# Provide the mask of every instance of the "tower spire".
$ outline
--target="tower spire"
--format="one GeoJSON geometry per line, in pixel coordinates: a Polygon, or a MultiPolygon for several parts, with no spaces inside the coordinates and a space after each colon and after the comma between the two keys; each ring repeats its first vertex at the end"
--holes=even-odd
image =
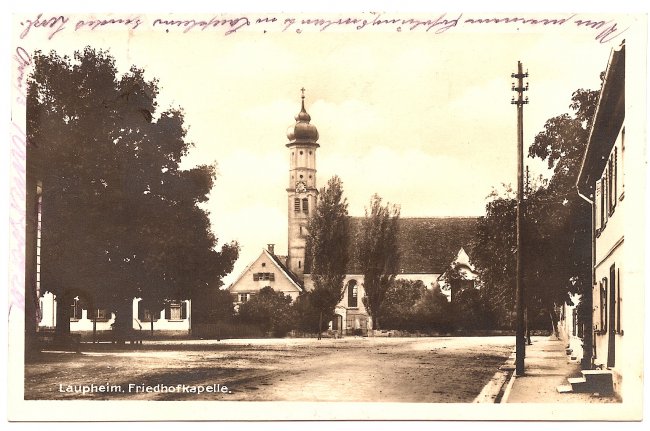
{"type": "Polygon", "coordinates": [[[288,128],[287,134],[288,142],[286,146],[289,150],[290,155],[289,178],[289,183],[286,189],[288,200],[288,246],[287,267],[302,281],[305,272],[307,229],[308,222],[316,207],[318,194],[316,178],[316,151],[319,147],[318,140],[319,136],[317,128],[310,123],[311,119],[305,108],[305,90],[304,86],[301,90],[301,110],[295,117],[296,123],[288,128]]]}

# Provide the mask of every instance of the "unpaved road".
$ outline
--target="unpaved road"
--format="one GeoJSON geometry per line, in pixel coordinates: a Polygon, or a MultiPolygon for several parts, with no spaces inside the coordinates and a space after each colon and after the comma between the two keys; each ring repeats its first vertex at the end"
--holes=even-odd
{"type": "Polygon", "coordinates": [[[286,339],[150,342],[135,349],[116,350],[108,346],[97,346],[94,350],[80,354],[53,352],[45,352],[38,361],[25,365],[25,399],[222,400],[267,401],[424,402],[471,402],[511,353],[514,337],[370,338],[351,337],[342,339],[286,339]],[[139,387],[161,385],[219,385],[227,387],[227,393],[161,392],[142,392],[129,384],[139,387]],[[107,385],[121,389],[108,393],[95,390],[91,393],[65,392],[81,385],[107,385]]]}

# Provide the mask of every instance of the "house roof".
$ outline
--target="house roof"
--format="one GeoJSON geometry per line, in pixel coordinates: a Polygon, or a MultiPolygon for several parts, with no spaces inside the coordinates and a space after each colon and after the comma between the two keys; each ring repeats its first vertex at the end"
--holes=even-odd
{"type": "MultiPolygon", "coordinates": [[[[463,248],[471,253],[471,243],[476,233],[477,217],[431,217],[427,218],[399,218],[398,245],[401,255],[400,259],[399,274],[443,274],[447,268],[456,257],[459,250],[463,248]]],[[[350,226],[351,241],[349,250],[350,258],[347,271],[348,274],[362,274],[363,270],[357,257],[357,237],[359,236],[363,217],[351,217],[350,226]]]]}
{"type": "Polygon", "coordinates": [[[281,258],[271,253],[267,250],[263,249],[261,254],[246,267],[235,281],[227,288],[232,291],[232,290],[239,282],[254,264],[264,256],[265,256],[274,264],[275,264],[280,271],[280,273],[290,280],[293,285],[301,292],[304,290],[304,285],[302,281],[291,271],[287,268],[285,264],[281,258]]]}
{"type": "Polygon", "coordinates": [[[272,259],[286,275],[288,277],[299,287],[301,291],[305,288],[302,280],[287,267],[285,263],[286,261],[286,256],[277,256],[274,254],[270,253],[266,250],[264,250],[272,259]]]}
{"type": "Polygon", "coordinates": [[[583,159],[576,185],[581,193],[588,195],[592,193],[596,182],[605,168],[610,153],[623,123],[625,114],[625,47],[624,42],[620,49],[611,53],[589,137],[589,141],[583,159]]]}

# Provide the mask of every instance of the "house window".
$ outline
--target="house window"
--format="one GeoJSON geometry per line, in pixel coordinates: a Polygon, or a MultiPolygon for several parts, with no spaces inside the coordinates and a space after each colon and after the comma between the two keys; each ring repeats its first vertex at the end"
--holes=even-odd
{"type": "Polygon", "coordinates": [[[160,311],[156,312],[150,309],[145,307],[141,300],[138,304],[138,320],[145,322],[157,321],[160,315],[160,311]]]}
{"type": "Polygon", "coordinates": [[[181,304],[179,303],[173,303],[171,304],[170,305],[170,319],[173,320],[181,320],[181,304]]]}
{"type": "Polygon", "coordinates": [[[350,280],[348,283],[347,289],[348,293],[348,307],[350,307],[354,308],[358,307],[358,288],[356,280],[350,280]]]}
{"type": "Polygon", "coordinates": [[[614,150],[608,162],[608,178],[607,176],[608,184],[608,215],[611,216],[614,212],[616,206],[617,196],[616,190],[617,172],[617,148],[614,146],[614,150]]]}
{"type": "Polygon", "coordinates": [[[275,281],[275,278],[274,273],[270,272],[259,272],[253,274],[253,280],[256,281],[275,281]]]}
{"type": "Polygon", "coordinates": [[[595,236],[599,236],[599,232],[602,227],[601,211],[602,209],[602,197],[601,182],[602,181],[598,180],[595,185],[594,211],[595,236]]]}
{"type": "Polygon", "coordinates": [[[294,210],[295,212],[299,212],[300,210],[300,200],[299,198],[295,198],[294,203],[294,210]]]}
{"type": "Polygon", "coordinates": [[[614,148],[613,161],[613,178],[614,176],[613,187],[614,191],[613,196],[613,207],[615,207],[618,199],[617,189],[618,175],[618,170],[617,166],[618,162],[617,157],[618,152],[616,147],[614,148]]]}
{"type": "Polygon", "coordinates": [[[93,319],[99,321],[106,321],[110,320],[111,316],[111,312],[107,309],[91,309],[93,310],[89,310],[88,315],[90,319],[93,319]]]}
{"type": "Polygon", "coordinates": [[[625,178],[624,171],[624,161],[625,139],[625,128],[623,128],[621,134],[621,163],[623,175],[621,177],[621,199],[623,198],[624,194],[624,182],[625,178]]]}
{"type": "Polygon", "coordinates": [[[605,332],[607,329],[607,288],[608,282],[607,278],[603,278],[600,287],[600,328],[601,332],[605,332]]]}
{"type": "Polygon", "coordinates": [[[303,212],[307,213],[309,209],[308,208],[308,200],[307,198],[303,198],[302,201],[302,206],[303,212]]]}
{"type": "Polygon", "coordinates": [[[621,291],[620,272],[620,268],[617,268],[616,271],[617,302],[616,319],[616,330],[618,333],[622,333],[621,316],[621,306],[622,298],[621,291]]]}
{"type": "Polygon", "coordinates": [[[82,309],[81,302],[78,297],[75,297],[72,304],[71,305],[71,310],[70,319],[73,320],[78,320],[82,318],[82,309]]]}
{"type": "Polygon", "coordinates": [[[170,301],[165,308],[165,319],[170,320],[182,320],[187,318],[187,305],[185,301],[170,301]]]}
{"type": "Polygon", "coordinates": [[[238,302],[243,303],[247,302],[250,298],[250,293],[239,293],[238,296],[238,302]]]}
{"type": "Polygon", "coordinates": [[[600,183],[600,230],[604,229],[606,221],[606,206],[605,195],[606,197],[605,183],[604,178],[601,178],[600,183]]]}

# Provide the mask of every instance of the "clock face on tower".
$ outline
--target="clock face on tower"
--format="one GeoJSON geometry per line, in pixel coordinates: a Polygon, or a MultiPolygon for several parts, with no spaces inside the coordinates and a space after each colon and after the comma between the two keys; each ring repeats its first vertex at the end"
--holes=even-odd
{"type": "Polygon", "coordinates": [[[297,193],[301,193],[306,191],[306,186],[305,182],[301,181],[298,181],[296,184],[296,191],[297,193]]]}

